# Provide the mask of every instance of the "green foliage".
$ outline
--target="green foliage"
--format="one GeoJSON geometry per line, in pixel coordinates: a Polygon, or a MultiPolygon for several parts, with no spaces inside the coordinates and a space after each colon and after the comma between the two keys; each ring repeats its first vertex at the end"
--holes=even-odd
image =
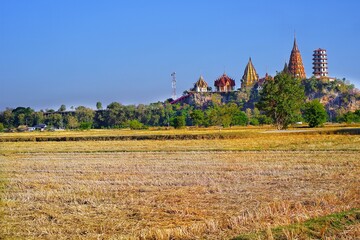
{"type": "Polygon", "coordinates": [[[140,122],[137,120],[131,120],[127,121],[125,125],[131,129],[134,130],[146,129],[146,126],[145,126],[140,122]]]}
{"type": "Polygon", "coordinates": [[[256,118],[251,118],[249,122],[250,125],[257,126],[260,124],[258,119],[256,118]]]}
{"type": "Polygon", "coordinates": [[[102,108],[102,103],[98,101],[96,104],[96,108],[97,110],[101,110],[103,107],[102,108]]]}
{"type": "Polygon", "coordinates": [[[190,116],[192,120],[193,125],[198,126],[199,126],[203,125],[205,116],[204,117],[204,112],[200,110],[195,110],[190,113],[190,116]]]}
{"type": "Polygon", "coordinates": [[[0,123],[0,132],[3,132],[4,130],[4,124],[2,123],[0,123]]]}
{"type": "Polygon", "coordinates": [[[66,111],[66,107],[63,103],[58,110],[60,112],[66,111]]]}
{"type": "Polygon", "coordinates": [[[172,122],[172,126],[177,129],[183,128],[185,125],[185,116],[182,115],[174,117],[172,122]]]}
{"type": "Polygon", "coordinates": [[[65,117],[65,123],[67,128],[70,129],[75,129],[79,127],[79,124],[77,118],[71,115],[69,115],[65,117]]]}
{"type": "Polygon", "coordinates": [[[359,123],[360,121],[360,110],[356,110],[355,112],[347,112],[339,116],[337,120],[339,122],[345,122],[349,124],[354,123],[359,123]]]}
{"type": "Polygon", "coordinates": [[[246,126],[247,125],[249,120],[248,119],[247,115],[242,111],[239,111],[233,115],[232,120],[232,125],[246,126]]]}
{"type": "Polygon", "coordinates": [[[323,105],[317,99],[310,102],[307,102],[304,106],[303,115],[305,120],[309,125],[309,127],[316,127],[321,125],[326,122],[327,117],[327,113],[323,105]]]}
{"type": "Polygon", "coordinates": [[[271,124],[273,124],[273,120],[269,117],[265,115],[261,114],[257,117],[257,118],[260,125],[271,124]]]}
{"type": "Polygon", "coordinates": [[[278,129],[285,129],[292,123],[294,123],[299,114],[305,98],[304,89],[299,80],[293,78],[289,75],[285,73],[281,73],[276,75],[273,81],[267,81],[264,85],[263,89],[260,94],[260,99],[257,105],[258,108],[263,111],[268,117],[272,118],[278,129]]]}
{"type": "Polygon", "coordinates": [[[297,223],[283,226],[276,227],[271,229],[264,230],[241,235],[232,239],[233,240],[244,240],[267,239],[289,239],[289,235],[287,233],[291,232],[297,239],[327,239],[327,237],[334,236],[342,232],[350,226],[357,226],[360,222],[360,209],[350,209],[352,210],[345,211],[324,216],[310,219],[304,222],[297,223]]]}
{"type": "Polygon", "coordinates": [[[54,114],[50,114],[46,119],[45,122],[47,125],[55,128],[59,128],[63,127],[63,119],[61,114],[55,113],[54,114]]]}
{"type": "Polygon", "coordinates": [[[87,130],[91,129],[92,125],[92,123],[90,122],[81,122],[79,126],[80,129],[83,130],[87,130]]]}
{"type": "Polygon", "coordinates": [[[80,123],[83,122],[87,122],[92,124],[90,125],[92,125],[95,113],[94,112],[92,109],[82,106],[78,106],[75,111],[75,115],[80,123]]]}

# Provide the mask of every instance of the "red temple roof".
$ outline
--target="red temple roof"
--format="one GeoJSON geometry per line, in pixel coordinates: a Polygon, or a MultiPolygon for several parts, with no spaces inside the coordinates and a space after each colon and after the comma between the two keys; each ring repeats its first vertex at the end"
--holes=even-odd
{"type": "Polygon", "coordinates": [[[235,87],[235,80],[233,80],[233,79],[229,77],[224,73],[223,75],[216,80],[215,81],[214,86],[218,87],[222,87],[227,86],[229,85],[233,87],[234,85],[235,87]]]}

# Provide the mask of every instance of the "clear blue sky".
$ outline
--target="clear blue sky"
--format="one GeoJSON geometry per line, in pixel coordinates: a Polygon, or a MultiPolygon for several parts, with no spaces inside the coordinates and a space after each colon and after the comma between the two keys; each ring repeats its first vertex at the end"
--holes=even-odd
{"type": "Polygon", "coordinates": [[[356,87],[360,88],[360,0],[320,0],[284,1],[190,0],[177,1],[173,0],[130,0],[126,1],[56,0],[51,1],[39,0],[16,0],[12,1],[0,0],[0,79],[1,83],[0,110],[10,107],[29,106],[38,110],[48,108],[58,109],[62,103],[68,107],[83,105],[94,108],[97,101],[102,102],[104,107],[110,103],[116,101],[126,105],[162,101],[171,97],[171,72],[177,71],[177,91],[178,97],[185,90],[189,89],[202,74],[211,87],[216,78],[224,72],[236,80],[236,87],[240,87],[240,79],[250,56],[260,77],[267,72],[272,75],[283,68],[284,62],[289,60],[295,30],[299,48],[301,52],[307,76],[311,76],[313,50],[320,47],[328,50],[329,76],[349,79],[356,87]]]}

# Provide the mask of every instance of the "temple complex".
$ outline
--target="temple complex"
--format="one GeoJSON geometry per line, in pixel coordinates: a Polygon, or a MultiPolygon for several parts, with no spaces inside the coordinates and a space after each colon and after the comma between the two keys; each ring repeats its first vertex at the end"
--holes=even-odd
{"type": "Polygon", "coordinates": [[[216,89],[216,91],[221,92],[229,92],[234,90],[235,82],[236,81],[232,79],[226,75],[226,73],[223,74],[223,75],[216,80],[215,81],[214,85],[216,89]]]}
{"type": "Polygon", "coordinates": [[[207,92],[208,90],[208,85],[204,79],[203,76],[200,76],[198,80],[194,85],[194,88],[192,90],[196,92],[207,92]]]}
{"type": "Polygon", "coordinates": [[[294,38],[294,43],[293,48],[291,52],[288,68],[291,75],[296,78],[305,79],[306,77],[306,76],[302,60],[300,52],[297,45],[296,38],[294,38]]]}
{"type": "MultiPolygon", "coordinates": [[[[219,93],[224,97],[228,92],[237,91],[246,91],[253,88],[259,91],[261,91],[265,83],[270,80],[275,79],[266,73],[265,77],[260,78],[254,66],[250,57],[246,66],[242,77],[240,81],[241,83],[241,89],[235,90],[235,80],[231,78],[225,73],[214,81],[214,88],[213,92],[201,74],[200,78],[194,83],[193,87],[186,91],[188,95],[184,96],[172,102],[177,102],[193,94],[198,93],[207,93],[203,96],[207,96],[212,94],[219,93]]],[[[296,38],[294,38],[293,47],[290,56],[289,63],[285,62],[284,69],[280,72],[288,74],[295,78],[301,79],[305,79],[306,76],[302,59],[297,43],[296,38]]],[[[327,54],[325,49],[317,48],[319,49],[314,50],[313,57],[313,74],[316,78],[331,81],[335,78],[328,78],[327,54]]]]}
{"type": "Polygon", "coordinates": [[[324,49],[319,48],[319,49],[314,50],[313,57],[313,75],[317,78],[328,78],[327,56],[326,50],[324,49]]]}
{"type": "Polygon", "coordinates": [[[241,88],[245,88],[252,87],[259,79],[259,77],[253,65],[251,58],[250,57],[248,63],[245,68],[244,73],[241,80],[241,88]]]}

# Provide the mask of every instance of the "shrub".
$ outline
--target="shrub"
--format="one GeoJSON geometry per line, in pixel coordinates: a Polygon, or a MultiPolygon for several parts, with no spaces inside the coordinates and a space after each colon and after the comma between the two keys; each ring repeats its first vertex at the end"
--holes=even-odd
{"type": "Polygon", "coordinates": [[[259,120],[256,118],[251,118],[249,122],[250,125],[257,126],[259,125],[259,120]]]}
{"type": "Polygon", "coordinates": [[[90,122],[81,122],[79,127],[80,127],[81,130],[86,130],[91,129],[92,125],[92,123],[90,122]]]}
{"type": "Polygon", "coordinates": [[[0,132],[3,132],[4,131],[4,127],[3,123],[0,123],[0,132]]]}
{"type": "Polygon", "coordinates": [[[137,120],[129,120],[129,122],[128,120],[126,124],[130,129],[135,130],[144,129],[146,128],[142,123],[137,120]]]}
{"type": "Polygon", "coordinates": [[[184,127],[185,125],[185,117],[181,115],[182,116],[177,116],[173,119],[172,124],[174,128],[179,129],[184,127]]]}
{"type": "Polygon", "coordinates": [[[327,118],[327,114],[325,109],[323,105],[317,100],[318,99],[314,100],[305,104],[304,109],[304,118],[307,123],[309,123],[309,127],[316,127],[325,123],[327,118]]]}

